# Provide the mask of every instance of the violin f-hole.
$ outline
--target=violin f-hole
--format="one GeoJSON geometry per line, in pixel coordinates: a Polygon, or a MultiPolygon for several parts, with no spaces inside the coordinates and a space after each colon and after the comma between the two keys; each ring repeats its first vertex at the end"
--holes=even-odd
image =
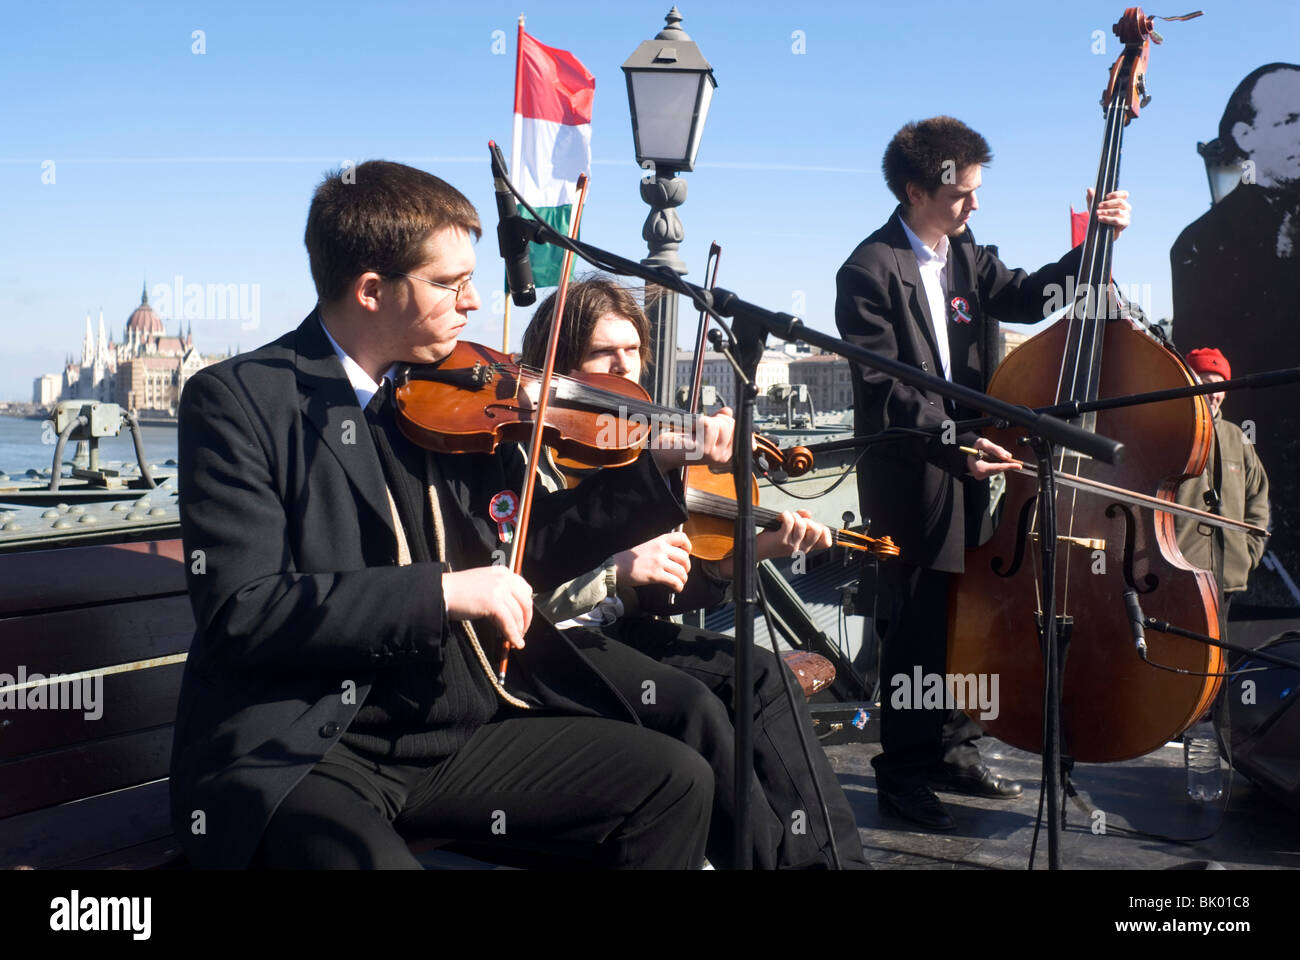
{"type": "Polygon", "coordinates": [[[1159,578],[1151,573],[1144,574],[1142,585],[1137,584],[1134,570],[1135,560],[1136,518],[1133,512],[1128,506],[1118,503],[1112,503],[1107,507],[1105,515],[1112,519],[1118,514],[1123,514],[1125,526],[1123,561],[1123,574],[1126,585],[1140,594],[1148,594],[1155,590],[1159,583],[1159,578]]]}

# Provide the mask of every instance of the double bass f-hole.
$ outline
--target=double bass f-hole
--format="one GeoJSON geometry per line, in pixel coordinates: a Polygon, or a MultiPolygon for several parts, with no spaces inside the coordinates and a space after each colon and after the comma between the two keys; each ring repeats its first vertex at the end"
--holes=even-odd
{"type": "Polygon", "coordinates": [[[1137,531],[1137,520],[1131,508],[1121,503],[1112,503],[1106,509],[1105,514],[1109,519],[1121,514],[1124,518],[1125,530],[1123,556],[1123,577],[1128,586],[1140,594],[1148,594],[1155,590],[1160,582],[1158,577],[1150,573],[1145,574],[1141,586],[1137,583],[1135,573],[1135,543],[1137,531]]]}
{"type": "Polygon", "coordinates": [[[997,576],[1004,578],[1009,578],[1015,575],[1020,569],[1022,565],[1030,532],[1030,527],[1034,520],[1037,497],[1033,496],[1026,500],[1019,513],[1014,555],[1010,567],[1004,571],[1005,561],[1001,556],[995,556],[990,561],[990,567],[997,576]]]}

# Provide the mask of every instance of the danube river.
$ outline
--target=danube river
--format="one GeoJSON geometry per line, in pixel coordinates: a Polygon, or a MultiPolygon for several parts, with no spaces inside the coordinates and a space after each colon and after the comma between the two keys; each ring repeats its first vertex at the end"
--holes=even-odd
{"type": "MultiPolygon", "coordinates": [[[[0,416],[0,469],[16,479],[31,469],[47,470],[51,467],[56,438],[51,427],[44,428],[42,421],[0,416]]],[[[177,431],[175,427],[163,426],[143,426],[142,432],[145,455],[149,463],[160,465],[177,457],[177,431]]],[[[129,428],[125,426],[117,437],[100,439],[100,462],[105,465],[114,461],[127,461],[134,463],[136,458],[129,428]]],[[[69,441],[64,452],[64,462],[70,462],[75,453],[76,443],[69,441]]]]}

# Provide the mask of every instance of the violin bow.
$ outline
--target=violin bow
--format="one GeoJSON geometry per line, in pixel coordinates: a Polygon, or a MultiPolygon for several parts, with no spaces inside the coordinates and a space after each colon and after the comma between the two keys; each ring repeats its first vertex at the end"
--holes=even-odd
{"type": "MultiPolygon", "coordinates": [[[[705,350],[705,336],[709,319],[706,310],[700,309],[692,372],[692,380],[687,403],[687,418],[693,418],[698,414],[701,396],[703,363],[705,350]]],[[[711,243],[704,274],[707,287],[715,286],[721,247],[715,240],[711,243]]],[[[683,463],[680,473],[683,493],[687,492],[688,474],[688,463],[683,463]]],[[[670,607],[675,605],[677,594],[669,592],[668,603],[670,607]]],[[[680,531],[683,525],[678,525],[675,530],[680,531]]]]}
{"type": "MultiPolygon", "coordinates": [[[[704,309],[700,309],[691,388],[689,394],[687,408],[689,414],[696,414],[699,408],[701,391],[703,356],[705,349],[705,336],[709,317],[704,309]]],[[[705,270],[706,284],[710,288],[715,285],[721,248],[718,243],[712,241],[705,270]]]]}
{"type": "MultiPolygon", "coordinates": [[[[563,259],[554,313],[552,319],[545,362],[534,417],[534,426],[528,458],[517,526],[511,554],[511,571],[522,576],[522,566],[537,472],[542,455],[543,427],[548,406],[560,330],[567,298],[567,289],[574,261],[573,250],[566,249],[563,259]]],[[[578,195],[568,235],[572,239],[577,236],[589,184],[589,176],[581,173],[577,180],[578,195]]],[[[503,645],[498,675],[500,682],[505,683],[510,648],[508,643],[503,645]]]]}

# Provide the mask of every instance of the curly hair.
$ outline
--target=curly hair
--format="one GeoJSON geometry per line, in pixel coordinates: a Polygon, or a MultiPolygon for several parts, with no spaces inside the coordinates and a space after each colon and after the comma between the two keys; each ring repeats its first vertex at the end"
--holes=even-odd
{"type": "Polygon", "coordinates": [[[951,175],[971,165],[983,165],[991,162],[992,154],[988,143],[981,135],[960,121],[948,116],[939,116],[907,124],[894,135],[885,151],[882,162],[882,170],[888,188],[905,207],[909,205],[906,189],[909,182],[918,184],[928,195],[932,195],[945,181],[945,174],[951,175]]]}

